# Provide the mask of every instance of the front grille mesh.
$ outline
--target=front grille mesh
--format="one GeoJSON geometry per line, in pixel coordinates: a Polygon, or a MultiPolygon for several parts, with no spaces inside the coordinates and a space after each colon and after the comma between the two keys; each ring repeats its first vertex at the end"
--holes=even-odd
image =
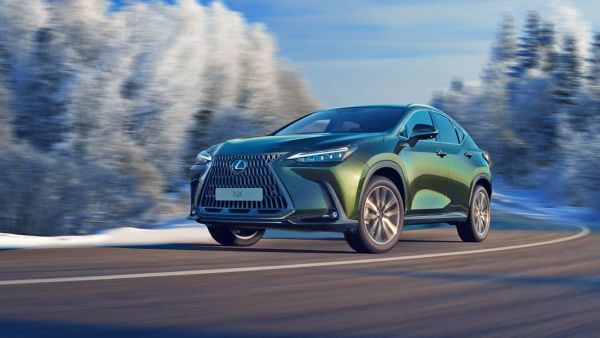
{"type": "Polygon", "coordinates": [[[248,211],[253,209],[259,212],[275,212],[287,208],[287,202],[279,186],[268,165],[268,163],[275,160],[282,155],[276,154],[261,154],[259,155],[217,155],[213,157],[213,162],[209,173],[203,188],[200,206],[206,211],[220,212],[223,209],[229,209],[230,212],[241,212],[248,211]],[[217,201],[215,198],[215,188],[263,188],[263,201],[217,201]],[[247,168],[243,171],[239,173],[234,173],[231,168],[231,162],[239,159],[247,161],[247,168]]]}

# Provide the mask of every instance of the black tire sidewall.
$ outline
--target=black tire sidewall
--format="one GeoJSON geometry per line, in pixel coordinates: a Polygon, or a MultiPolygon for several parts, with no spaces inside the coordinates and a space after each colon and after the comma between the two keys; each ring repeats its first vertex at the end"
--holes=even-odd
{"type": "Polygon", "coordinates": [[[213,239],[220,244],[226,246],[251,246],[255,244],[263,238],[265,231],[264,229],[257,229],[257,231],[252,237],[248,238],[240,238],[236,236],[233,232],[233,228],[226,226],[215,226],[209,225],[207,227],[210,234],[213,239]]]}

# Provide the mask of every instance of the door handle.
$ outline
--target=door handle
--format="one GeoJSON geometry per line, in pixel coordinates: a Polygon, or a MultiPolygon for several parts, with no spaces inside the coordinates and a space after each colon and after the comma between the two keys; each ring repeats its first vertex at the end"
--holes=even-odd
{"type": "Polygon", "coordinates": [[[467,152],[464,153],[464,157],[465,156],[470,159],[471,159],[473,155],[472,154],[472,153],[467,151],[467,152]]]}
{"type": "Polygon", "coordinates": [[[448,154],[442,151],[443,150],[438,150],[436,153],[436,155],[442,158],[446,156],[448,154]]]}

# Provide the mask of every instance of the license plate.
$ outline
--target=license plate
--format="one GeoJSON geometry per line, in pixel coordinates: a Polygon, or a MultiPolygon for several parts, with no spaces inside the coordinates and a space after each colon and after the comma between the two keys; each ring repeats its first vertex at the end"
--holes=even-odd
{"type": "Polygon", "coordinates": [[[215,197],[217,201],[262,201],[263,197],[263,188],[216,188],[215,193],[215,197]]]}

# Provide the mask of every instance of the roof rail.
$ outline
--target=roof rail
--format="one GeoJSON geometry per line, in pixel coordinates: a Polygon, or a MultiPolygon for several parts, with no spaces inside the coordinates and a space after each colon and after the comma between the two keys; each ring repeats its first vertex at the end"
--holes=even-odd
{"type": "Polygon", "coordinates": [[[415,103],[411,103],[406,106],[408,107],[416,107],[429,108],[437,110],[440,110],[432,106],[424,104],[415,103]]]}

